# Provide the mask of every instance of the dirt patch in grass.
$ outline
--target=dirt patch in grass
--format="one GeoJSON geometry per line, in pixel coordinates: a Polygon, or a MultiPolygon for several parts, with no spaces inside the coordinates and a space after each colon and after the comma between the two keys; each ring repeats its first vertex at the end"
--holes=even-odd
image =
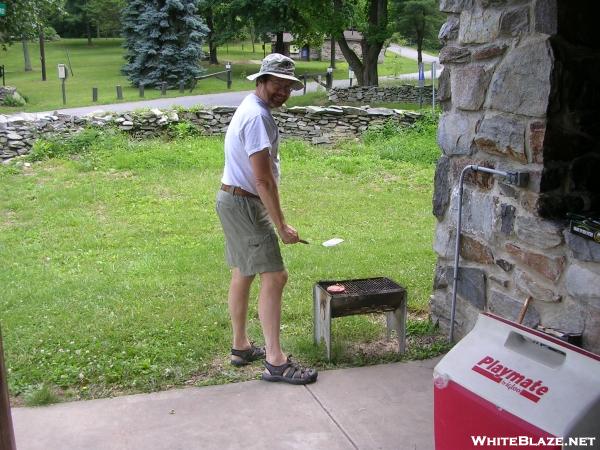
{"type": "Polygon", "coordinates": [[[1,224],[2,228],[9,228],[14,227],[19,225],[16,220],[17,214],[13,211],[7,210],[0,212],[0,218],[2,219],[2,223],[1,224]]]}
{"type": "Polygon", "coordinates": [[[120,171],[116,169],[110,169],[104,173],[107,178],[112,179],[130,179],[135,178],[135,174],[131,171],[130,170],[126,170],[120,171]]]}
{"type": "Polygon", "coordinates": [[[243,367],[236,367],[230,364],[229,356],[219,356],[200,370],[192,375],[184,384],[190,386],[201,386],[221,384],[246,381],[256,379],[258,379],[263,369],[262,361],[256,361],[243,367]]]}

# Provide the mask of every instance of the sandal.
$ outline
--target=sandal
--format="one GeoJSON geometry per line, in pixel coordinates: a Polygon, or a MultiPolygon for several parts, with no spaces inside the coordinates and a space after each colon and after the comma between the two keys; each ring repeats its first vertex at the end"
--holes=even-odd
{"type": "Polygon", "coordinates": [[[276,382],[281,381],[292,384],[303,385],[311,383],[316,381],[318,373],[315,369],[304,367],[292,360],[290,355],[287,360],[287,362],[282,365],[276,366],[264,361],[265,368],[268,372],[263,372],[262,379],[266,381],[276,382]]]}
{"type": "Polygon", "coordinates": [[[256,360],[265,358],[265,351],[264,347],[256,347],[252,341],[250,349],[243,350],[231,349],[231,355],[236,356],[241,359],[231,359],[231,364],[237,367],[244,366],[256,360]]]}

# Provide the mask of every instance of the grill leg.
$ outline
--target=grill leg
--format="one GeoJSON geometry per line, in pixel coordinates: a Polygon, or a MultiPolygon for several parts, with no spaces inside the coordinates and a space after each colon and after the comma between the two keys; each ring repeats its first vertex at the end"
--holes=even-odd
{"type": "Polygon", "coordinates": [[[386,339],[390,341],[392,329],[395,329],[395,322],[394,324],[395,319],[393,315],[393,312],[389,311],[385,311],[386,321],[386,339]]]}
{"type": "Polygon", "coordinates": [[[330,303],[331,302],[327,301],[325,307],[325,311],[324,309],[325,316],[322,322],[323,329],[322,330],[325,340],[327,352],[327,358],[329,362],[331,359],[331,310],[330,303]]]}
{"type": "Polygon", "coordinates": [[[320,302],[319,299],[319,290],[316,284],[313,288],[313,330],[314,344],[317,345],[320,343],[323,337],[322,333],[321,324],[320,302]]]}
{"type": "Polygon", "coordinates": [[[404,301],[402,305],[395,310],[386,312],[386,319],[387,327],[386,334],[388,341],[391,337],[391,332],[393,328],[396,332],[399,345],[399,353],[401,354],[405,353],[406,332],[406,305],[404,301]]]}
{"type": "Polygon", "coordinates": [[[406,344],[406,318],[407,312],[406,297],[400,307],[396,309],[393,313],[395,320],[396,330],[399,346],[399,353],[404,355],[406,344]]]}

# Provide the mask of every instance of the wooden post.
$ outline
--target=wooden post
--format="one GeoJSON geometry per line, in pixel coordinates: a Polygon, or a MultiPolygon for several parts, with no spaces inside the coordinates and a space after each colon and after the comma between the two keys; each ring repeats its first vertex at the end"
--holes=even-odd
{"type": "Polygon", "coordinates": [[[97,102],[98,100],[98,88],[94,87],[92,89],[92,100],[93,102],[97,102]]]}
{"type": "Polygon", "coordinates": [[[139,86],[139,97],[143,98],[144,96],[144,84],[140,83],[139,86]]]}
{"type": "Polygon", "coordinates": [[[161,85],[161,95],[166,95],[166,89],[167,91],[166,82],[162,82],[161,85]]]}
{"type": "Polygon", "coordinates": [[[121,85],[117,85],[116,88],[117,98],[118,100],[122,100],[123,98],[122,87],[121,85]]]}
{"type": "Polygon", "coordinates": [[[10,404],[4,359],[4,355],[2,341],[1,328],[0,331],[0,449],[5,450],[16,450],[12,419],[10,408],[10,404]]]}
{"type": "Polygon", "coordinates": [[[231,64],[229,61],[226,65],[226,74],[227,88],[230,89],[231,89],[232,81],[232,71],[231,64]]]}
{"type": "Polygon", "coordinates": [[[63,105],[67,104],[66,103],[66,94],[65,79],[64,77],[61,81],[61,85],[62,97],[63,105]]]}

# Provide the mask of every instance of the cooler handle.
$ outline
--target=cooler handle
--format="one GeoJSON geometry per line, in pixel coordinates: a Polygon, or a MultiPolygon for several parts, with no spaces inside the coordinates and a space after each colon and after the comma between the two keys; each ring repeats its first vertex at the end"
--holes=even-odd
{"type": "Polygon", "coordinates": [[[510,331],[505,342],[506,347],[528,358],[555,369],[565,363],[566,357],[566,353],[558,348],[553,346],[549,343],[540,341],[528,336],[523,335],[515,331],[510,331]]]}

